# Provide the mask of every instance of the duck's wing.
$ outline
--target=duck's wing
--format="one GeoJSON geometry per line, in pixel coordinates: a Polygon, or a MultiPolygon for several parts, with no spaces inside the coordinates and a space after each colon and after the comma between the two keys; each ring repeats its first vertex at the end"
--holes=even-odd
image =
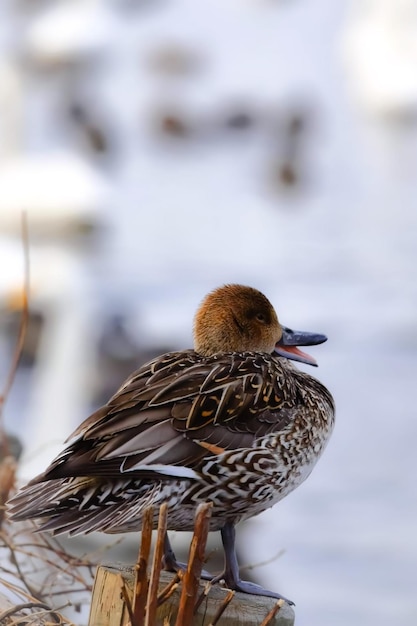
{"type": "Polygon", "coordinates": [[[291,388],[291,380],[283,380],[284,373],[276,359],[267,355],[252,353],[227,353],[205,357],[191,351],[167,354],[152,361],[130,376],[108,403],[88,418],[74,433],[72,442],[36,482],[70,476],[115,476],[124,471],[145,476],[155,472],[180,478],[195,477],[199,462],[204,457],[221,453],[227,449],[251,447],[258,438],[270,432],[277,432],[289,424],[294,417],[295,405],[295,390],[291,388]]]}

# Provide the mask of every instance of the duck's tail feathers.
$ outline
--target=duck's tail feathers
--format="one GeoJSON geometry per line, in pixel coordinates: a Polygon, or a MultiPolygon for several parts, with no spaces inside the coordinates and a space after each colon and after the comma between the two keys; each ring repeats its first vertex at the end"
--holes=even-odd
{"type": "Polygon", "coordinates": [[[114,533],[140,530],[142,514],[148,506],[160,504],[166,497],[166,484],[125,479],[105,482],[90,477],[76,477],[76,478],[53,480],[26,486],[8,502],[8,517],[13,521],[36,519],[40,520],[39,530],[46,530],[56,534],[67,533],[71,535],[89,533],[97,530],[108,533],[114,533]]]}

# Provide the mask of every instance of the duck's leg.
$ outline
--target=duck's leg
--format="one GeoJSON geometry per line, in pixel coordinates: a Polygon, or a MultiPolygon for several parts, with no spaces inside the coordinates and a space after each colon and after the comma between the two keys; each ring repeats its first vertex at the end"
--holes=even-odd
{"type": "MultiPolygon", "coordinates": [[[[172,572],[185,571],[187,570],[187,564],[182,562],[177,561],[176,557],[169,540],[168,533],[165,533],[164,546],[164,555],[162,561],[164,570],[172,572]]],[[[201,578],[208,580],[212,579],[214,576],[205,570],[202,570],[201,574],[201,578]]]]}
{"type": "Polygon", "coordinates": [[[164,541],[164,554],[162,562],[163,564],[163,568],[168,571],[175,572],[179,570],[186,570],[186,565],[177,561],[176,557],[169,540],[168,534],[166,531],[164,541]]]}
{"type": "Polygon", "coordinates": [[[258,585],[248,581],[244,581],[240,579],[239,570],[235,548],[235,529],[234,524],[230,522],[226,522],[221,531],[222,540],[224,549],[225,559],[225,568],[223,573],[213,579],[212,582],[217,582],[223,579],[228,588],[245,593],[265,596],[281,599],[291,605],[295,604],[276,592],[269,591],[258,585]]]}

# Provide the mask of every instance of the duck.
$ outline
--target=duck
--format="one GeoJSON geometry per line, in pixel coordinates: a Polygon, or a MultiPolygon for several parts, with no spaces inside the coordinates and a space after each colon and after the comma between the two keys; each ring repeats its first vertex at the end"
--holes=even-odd
{"type": "MultiPolygon", "coordinates": [[[[235,546],[236,524],[273,506],[297,487],[308,477],[327,444],[334,426],[335,407],[332,395],[321,382],[296,367],[295,361],[316,366],[316,361],[298,347],[320,344],[328,339],[324,334],[292,330],[281,324],[270,301],[258,289],[238,284],[226,284],[209,293],[198,308],[194,322],[194,348],[167,353],[155,358],[132,373],[105,405],[97,410],[80,425],[66,442],[67,446],[43,472],[28,483],[8,502],[11,520],[39,519],[41,530],[72,535],[91,532],[118,533],[140,531],[144,510],[153,504],[157,524],[157,509],[163,502],[168,504],[168,530],[189,531],[193,529],[196,508],[201,502],[212,502],[210,531],[221,531],[225,562],[224,571],[213,579],[233,590],[291,601],[280,594],[240,578],[235,546]]],[[[174,571],[180,568],[166,534],[164,567],[174,571]]]]}

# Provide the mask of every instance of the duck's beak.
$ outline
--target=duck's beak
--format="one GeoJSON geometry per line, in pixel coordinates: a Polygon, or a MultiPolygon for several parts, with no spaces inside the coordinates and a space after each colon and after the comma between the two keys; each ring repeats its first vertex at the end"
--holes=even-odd
{"type": "Polygon", "coordinates": [[[300,331],[295,331],[281,325],[282,331],[282,337],[276,345],[274,351],[280,356],[293,360],[309,364],[313,366],[317,366],[315,359],[306,353],[298,349],[297,346],[305,346],[321,344],[327,340],[326,336],[322,334],[300,331]]]}

